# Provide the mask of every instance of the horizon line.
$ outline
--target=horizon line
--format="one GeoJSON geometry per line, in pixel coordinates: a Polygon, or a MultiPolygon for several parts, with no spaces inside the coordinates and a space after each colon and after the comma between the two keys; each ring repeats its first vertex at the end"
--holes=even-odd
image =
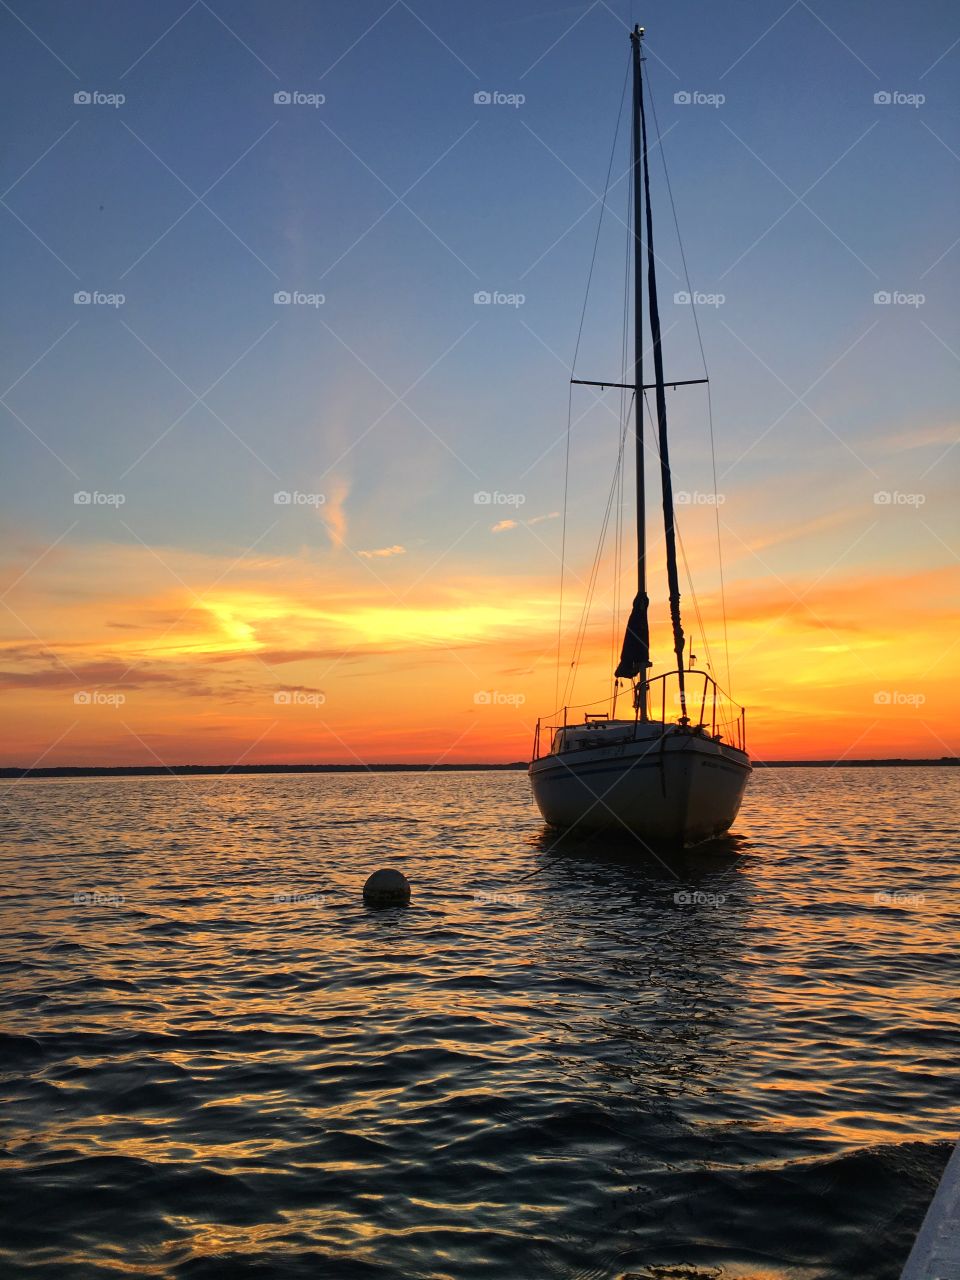
{"type": "MultiPolygon", "coordinates": [[[[40,778],[133,776],[257,774],[312,773],[517,771],[528,768],[528,761],[507,762],[423,763],[397,762],[374,762],[256,764],[98,765],[75,765],[36,767],[0,766],[0,778],[40,778]]],[[[828,767],[954,767],[960,765],[960,756],[935,757],[887,757],[848,759],[781,759],[765,761],[752,760],[755,768],[828,767]]]]}

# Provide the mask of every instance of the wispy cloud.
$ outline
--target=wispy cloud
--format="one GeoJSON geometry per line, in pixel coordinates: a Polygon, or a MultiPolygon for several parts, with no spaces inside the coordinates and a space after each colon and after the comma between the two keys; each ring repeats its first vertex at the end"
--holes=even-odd
{"type": "Polygon", "coordinates": [[[491,532],[497,533],[523,526],[533,526],[548,520],[559,518],[559,512],[552,512],[545,514],[532,517],[524,521],[519,521],[507,518],[500,521],[491,528],[491,532]]]}
{"type": "Polygon", "coordinates": [[[879,438],[876,443],[879,450],[895,453],[941,444],[955,443],[960,437],[960,426],[956,422],[914,428],[879,438]]]}
{"type": "Polygon", "coordinates": [[[357,551],[359,556],[366,559],[383,558],[388,558],[406,554],[408,548],[398,544],[382,548],[357,551]]]}
{"type": "Polygon", "coordinates": [[[334,477],[327,487],[325,503],[318,510],[327,528],[333,547],[340,548],[345,544],[347,529],[347,521],[344,505],[349,492],[349,484],[345,479],[334,477]]]}

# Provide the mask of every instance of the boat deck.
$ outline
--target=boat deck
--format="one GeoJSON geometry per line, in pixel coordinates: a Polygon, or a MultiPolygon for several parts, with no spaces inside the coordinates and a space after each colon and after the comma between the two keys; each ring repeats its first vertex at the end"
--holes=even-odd
{"type": "Polygon", "coordinates": [[[901,1280],[956,1280],[960,1275],[960,1143],[958,1143],[951,1156],[917,1236],[901,1276],[901,1280]]]}

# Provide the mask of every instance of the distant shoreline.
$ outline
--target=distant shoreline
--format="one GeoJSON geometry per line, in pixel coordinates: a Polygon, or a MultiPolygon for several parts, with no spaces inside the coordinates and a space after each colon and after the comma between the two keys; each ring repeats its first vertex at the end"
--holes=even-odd
{"type": "MultiPolygon", "coordinates": [[[[497,764],[474,763],[433,765],[392,763],[358,764],[199,765],[101,766],[76,766],[29,768],[0,768],[0,779],[27,779],[97,777],[209,776],[236,774],[255,775],[331,773],[335,774],[374,773],[471,772],[498,772],[526,770],[527,763],[523,761],[497,764]]],[[[960,765],[960,757],[942,757],[929,759],[796,760],[754,761],[755,768],[874,767],[948,767],[960,765]]]]}

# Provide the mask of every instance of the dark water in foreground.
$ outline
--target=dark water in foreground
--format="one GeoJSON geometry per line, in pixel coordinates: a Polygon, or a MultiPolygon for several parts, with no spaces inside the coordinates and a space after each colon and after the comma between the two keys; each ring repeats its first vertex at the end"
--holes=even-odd
{"type": "Polygon", "coordinates": [[[1,1275],[63,1277],[559,1278],[883,1280],[897,1276],[958,1129],[956,994],[959,982],[956,820],[960,773],[941,768],[776,770],[754,776],[731,849],[665,866],[617,846],[556,844],[537,821],[522,774],[226,777],[25,782],[0,790],[4,947],[0,1095],[4,1118],[1,1275]],[[369,912],[358,900],[365,874],[383,864],[403,865],[415,887],[409,911],[369,912]]]}

